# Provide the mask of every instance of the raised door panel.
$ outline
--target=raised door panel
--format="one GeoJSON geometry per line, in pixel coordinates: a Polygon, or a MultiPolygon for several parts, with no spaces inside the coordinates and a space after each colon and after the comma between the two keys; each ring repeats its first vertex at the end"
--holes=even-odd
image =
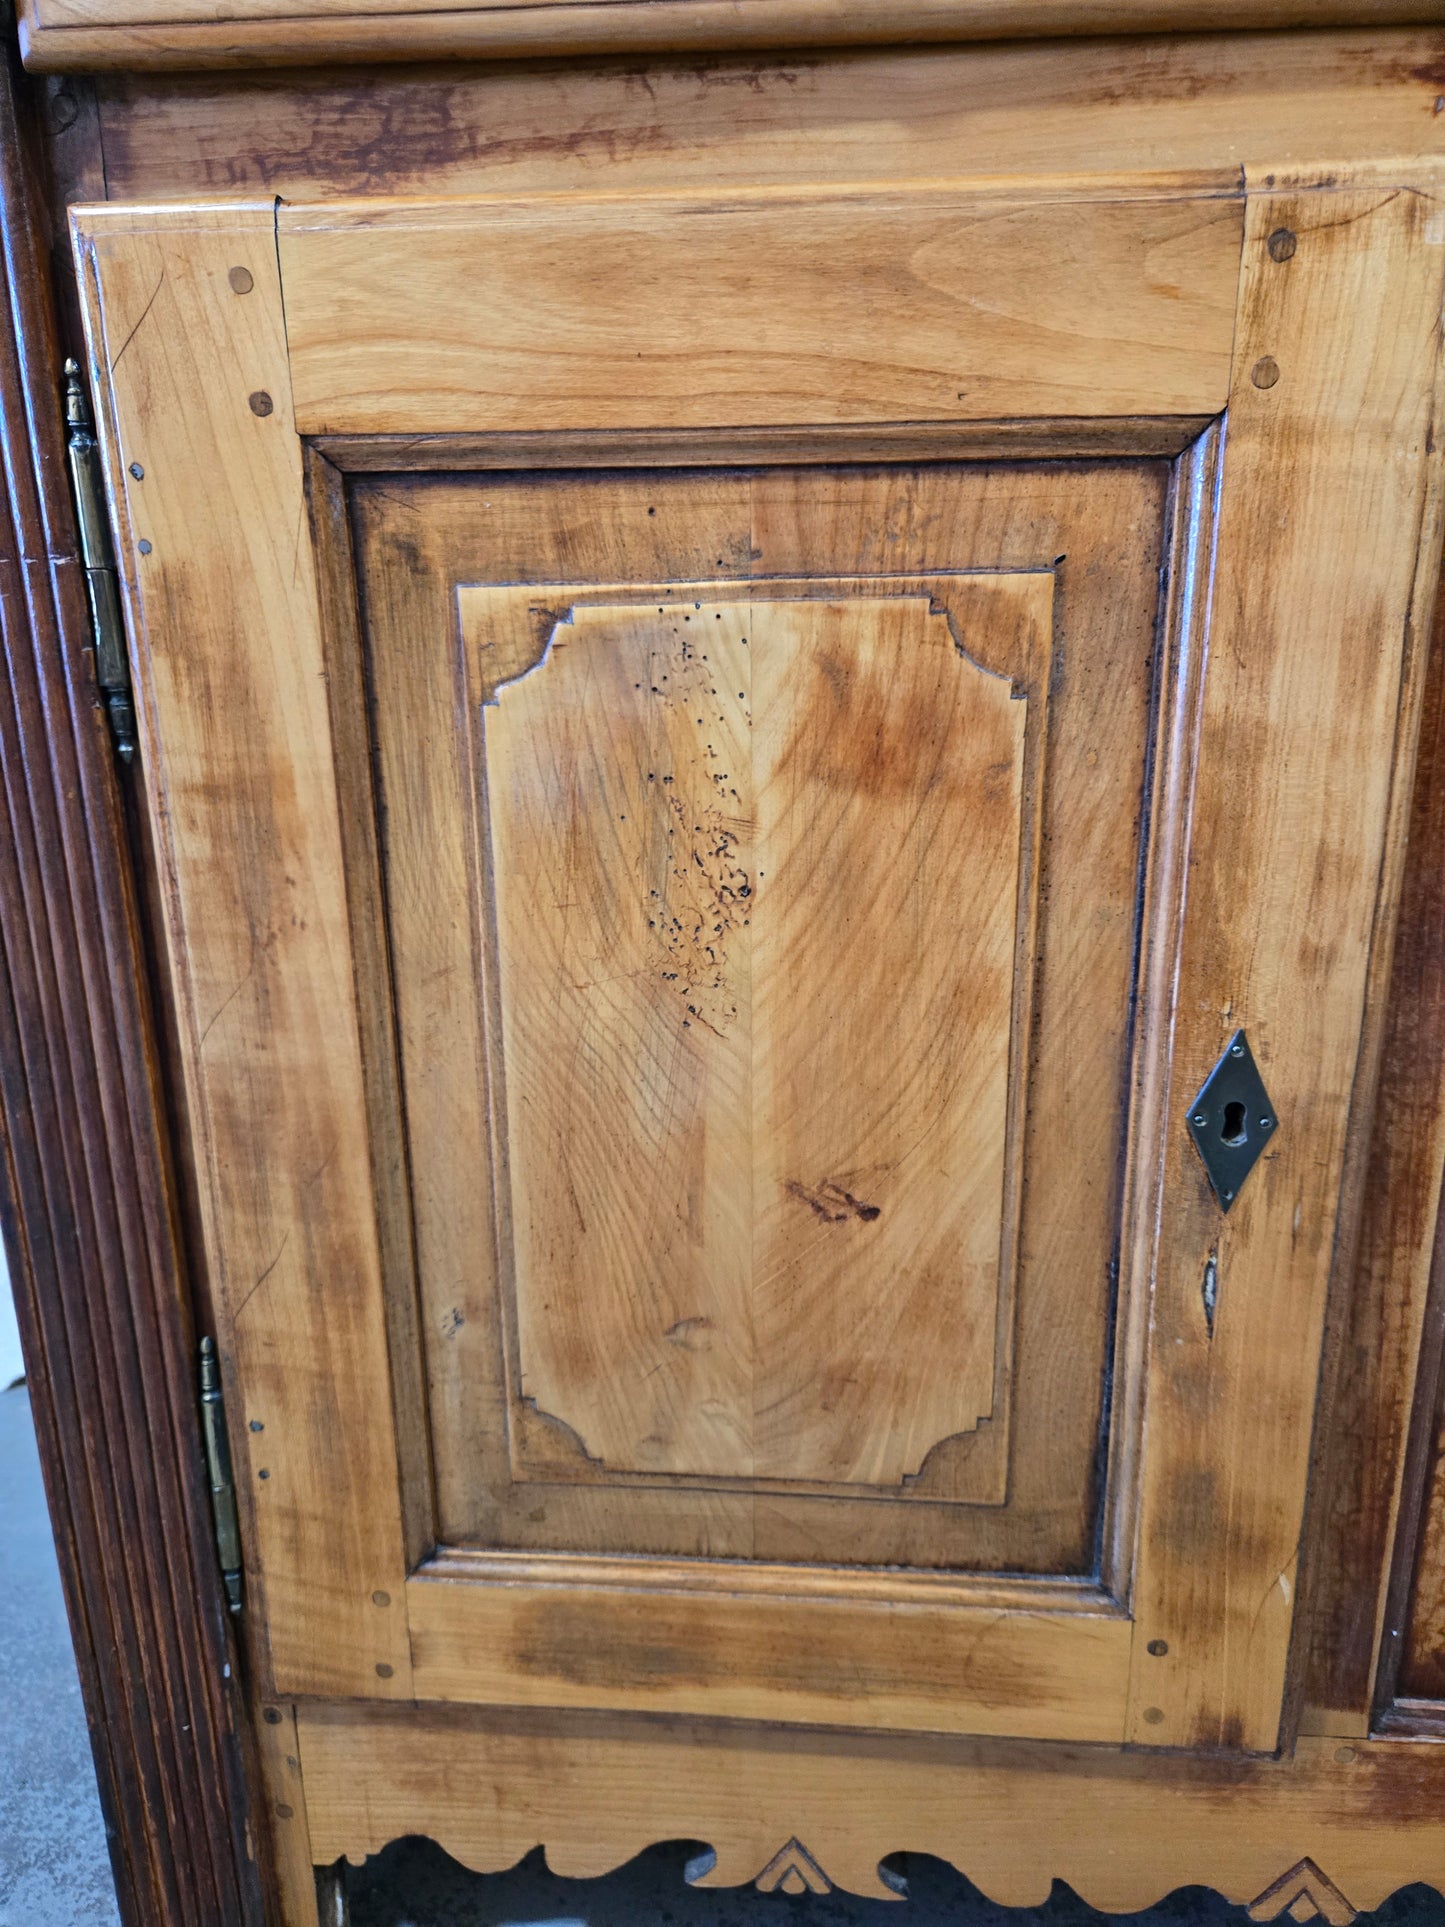
{"type": "MultiPolygon", "coordinates": [[[[991,1415],[999,1328],[1011,1039],[1020,905],[1030,908],[1024,810],[1028,698],[968,657],[1019,637],[1026,665],[1048,644],[1050,576],[941,579],[928,594],[857,594],[855,585],[639,584],[636,601],[588,601],[586,589],[561,587],[541,661],[486,699],[481,735],[496,932],[518,1395],[609,1470],[734,1479],[895,1486],[918,1473],[933,1447],[991,1415]]],[[[511,654],[537,593],[463,588],[460,623],[479,653],[511,654]]]]}
{"type": "Polygon", "coordinates": [[[358,478],[352,493],[379,804],[441,1542],[457,1548],[719,1556],[1087,1577],[1096,1567],[1113,1309],[1151,706],[1178,698],[1155,641],[1170,476],[1159,462],[358,478]]]}

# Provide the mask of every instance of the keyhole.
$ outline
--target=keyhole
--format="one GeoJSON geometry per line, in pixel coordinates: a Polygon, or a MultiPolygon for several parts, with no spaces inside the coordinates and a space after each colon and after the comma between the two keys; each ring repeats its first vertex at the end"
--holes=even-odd
{"type": "Polygon", "coordinates": [[[1239,1146],[1245,1143],[1247,1139],[1246,1105],[1238,1101],[1230,1101],[1225,1104],[1221,1134],[1222,1141],[1229,1146],[1239,1146]]]}

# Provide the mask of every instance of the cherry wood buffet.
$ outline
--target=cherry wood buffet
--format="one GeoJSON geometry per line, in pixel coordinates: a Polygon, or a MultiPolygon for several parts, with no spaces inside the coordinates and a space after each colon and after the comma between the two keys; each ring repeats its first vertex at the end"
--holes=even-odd
{"type": "Polygon", "coordinates": [[[29,0],[6,149],[13,550],[50,585],[10,614],[5,902],[8,1230],[128,1918],[315,1926],[316,1876],[418,1831],[480,1870],[544,1845],[558,1871],[596,1874],[664,1837],[705,1842],[694,1881],[898,1895],[897,1853],[940,1854],[1000,1901],[1036,1905],[1056,1878],[1114,1912],[1200,1882],[1270,1918],[1346,1922],[1413,1880],[1445,1887],[1445,1272],[1435,1263],[1445,1132],[1445,648],[1433,648],[1442,537],[1445,34],[1409,7],[1338,7],[1308,32],[1288,7],[747,6],[281,7],[29,0]],[[111,763],[58,467],[61,355],[73,353],[96,415],[139,726],[133,762],[111,763]],[[197,1337],[218,1356],[245,1559],[225,1614],[191,1389],[197,1337]]]}

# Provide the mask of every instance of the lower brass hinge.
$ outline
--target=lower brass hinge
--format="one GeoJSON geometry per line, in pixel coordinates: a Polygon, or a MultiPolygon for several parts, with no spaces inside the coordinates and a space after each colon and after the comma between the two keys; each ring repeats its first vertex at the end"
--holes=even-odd
{"type": "Polygon", "coordinates": [[[136,753],[136,723],[113,543],[106,508],[98,446],[77,362],[69,360],[65,363],[67,446],[82,561],[91,616],[96,679],[107,711],[116,753],[127,766],[136,753]]]}
{"type": "Polygon", "coordinates": [[[242,1608],[242,1560],[236,1498],[226,1429],[219,1366],[214,1340],[208,1336],[201,1340],[199,1355],[200,1410],[218,1558],[230,1612],[239,1613],[242,1608]]]}

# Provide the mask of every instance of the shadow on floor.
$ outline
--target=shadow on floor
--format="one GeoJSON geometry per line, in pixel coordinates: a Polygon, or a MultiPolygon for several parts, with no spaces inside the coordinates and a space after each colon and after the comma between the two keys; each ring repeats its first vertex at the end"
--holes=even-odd
{"type": "MultiPolygon", "coordinates": [[[[945,1863],[925,1855],[899,1855],[889,1863],[907,1878],[909,1898],[901,1904],[844,1895],[761,1895],[752,1889],[712,1892],[687,1888],[683,1869],[698,1845],[679,1841],[652,1848],[610,1875],[587,1882],[551,1875],[539,1848],[509,1872],[480,1876],[460,1867],[429,1840],[410,1839],[394,1843],[349,1876],[353,1927],[1077,1927],[1114,1919],[1137,1927],[1249,1927],[1247,1913],[1202,1888],[1181,1889],[1157,1906],[1133,1916],[1101,1916],[1061,1884],[1041,1909],[1013,1909],[997,1906],[945,1863]]],[[[1445,1927],[1445,1899],[1426,1886],[1404,1889],[1374,1915],[1360,1915],[1357,1927],[1445,1927]]]]}
{"type": "Polygon", "coordinates": [[[28,1396],[21,1385],[0,1393],[0,1927],[116,1927],[118,1916],[84,1712],[43,1489],[28,1396]]]}

